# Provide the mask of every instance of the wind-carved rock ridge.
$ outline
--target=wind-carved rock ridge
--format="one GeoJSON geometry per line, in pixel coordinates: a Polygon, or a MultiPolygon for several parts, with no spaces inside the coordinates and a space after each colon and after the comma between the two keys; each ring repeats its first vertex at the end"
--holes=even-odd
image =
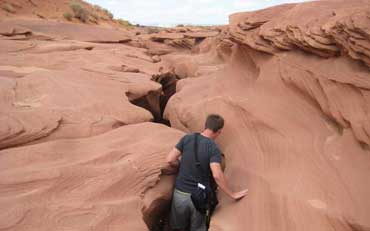
{"type": "Polygon", "coordinates": [[[37,225],[37,230],[49,230],[56,227],[75,229],[88,228],[99,229],[108,225],[111,230],[131,229],[136,230],[147,230],[146,224],[140,219],[143,196],[144,192],[156,183],[163,167],[164,158],[176,140],[182,136],[182,132],[155,123],[143,123],[125,126],[97,136],[81,139],[58,140],[22,147],[0,151],[1,181],[2,188],[0,192],[1,198],[8,198],[8,200],[1,200],[0,205],[7,211],[0,214],[0,227],[15,230],[36,230],[35,223],[42,221],[38,217],[44,217],[41,224],[37,225]],[[148,133],[154,136],[148,139],[148,133]]]}
{"type": "Polygon", "coordinates": [[[74,69],[62,71],[44,71],[32,73],[20,79],[9,79],[0,78],[0,82],[16,82],[16,92],[7,94],[6,92],[11,91],[11,87],[7,88],[5,87],[3,92],[2,111],[4,123],[1,123],[2,133],[1,147],[3,148],[18,144],[24,144],[33,141],[42,142],[54,139],[66,138],[87,137],[108,131],[122,125],[151,121],[153,118],[151,113],[130,103],[128,98],[125,99],[125,91],[144,95],[152,90],[160,89],[159,85],[147,79],[148,85],[142,80],[142,86],[138,88],[138,84],[132,83],[128,84],[108,79],[100,79],[100,75],[74,69]],[[121,105],[119,108],[113,105],[121,105]],[[98,94],[99,98],[94,97],[98,94]],[[109,89],[108,93],[105,89],[109,89]]]}
{"type": "MultiPolygon", "coordinates": [[[[219,32],[212,29],[181,28],[184,39],[167,39],[160,42],[152,41],[149,34],[143,32],[119,30],[110,27],[90,26],[51,20],[20,18],[15,16],[11,19],[3,19],[0,24],[0,104],[1,108],[0,117],[0,173],[1,177],[0,204],[4,210],[0,215],[0,229],[18,230],[83,229],[144,230],[161,224],[160,220],[166,215],[173,182],[165,180],[174,176],[162,175],[165,155],[184,134],[178,130],[147,122],[152,121],[168,124],[161,116],[169,98],[175,93],[177,81],[182,78],[199,76],[216,71],[223,66],[215,51],[210,55],[218,68],[213,68],[212,62],[201,63],[206,56],[200,57],[194,62],[190,59],[173,69],[168,61],[182,58],[165,54],[181,52],[189,54],[195,49],[202,48],[203,41],[214,39],[219,32]],[[164,190],[158,191],[158,185],[164,190]]],[[[174,30],[167,33],[179,33],[174,30]]]]}
{"type": "Polygon", "coordinates": [[[294,231],[303,227],[307,230],[365,230],[369,227],[370,189],[367,184],[370,166],[369,139],[369,107],[368,30],[368,1],[361,0],[351,1],[336,0],[283,5],[255,12],[233,14],[230,19],[230,25],[210,30],[178,28],[166,30],[166,38],[150,39],[159,35],[142,33],[136,36],[119,31],[111,32],[112,41],[128,38],[133,39],[126,44],[93,44],[94,49],[59,49],[59,44],[77,43],[82,48],[92,45],[82,41],[105,41],[97,31],[109,33],[109,29],[79,27],[61,24],[71,40],[67,41],[56,27],[47,30],[41,25],[58,25],[57,22],[21,22],[32,34],[43,33],[52,40],[27,35],[27,29],[12,37],[0,36],[0,51],[0,100],[1,104],[0,143],[4,149],[0,151],[0,205],[4,209],[0,216],[0,229],[23,230],[35,227],[39,230],[61,229],[132,230],[165,229],[174,176],[164,173],[165,156],[185,132],[201,131],[206,115],[212,113],[222,114],[226,121],[223,133],[216,141],[226,156],[228,164],[225,174],[234,190],[249,188],[248,196],[237,202],[230,201],[223,193],[219,193],[220,205],[211,223],[211,230],[294,231]],[[169,121],[172,128],[151,122],[156,116],[169,121]],[[51,44],[53,52],[32,52],[51,44]],[[79,34],[71,33],[78,27],[79,34]]]}
{"type": "Polygon", "coordinates": [[[282,58],[280,66],[282,80],[287,83],[293,85],[299,89],[302,93],[307,95],[318,103],[320,109],[334,121],[341,129],[346,128],[351,128],[357,140],[362,143],[370,145],[370,131],[368,114],[367,99],[366,95],[370,89],[370,79],[366,78],[369,76],[368,69],[346,58],[339,58],[323,60],[316,60],[315,69],[309,67],[310,63],[307,59],[305,63],[299,63],[299,55],[288,58],[282,58]],[[334,69],[336,73],[331,71],[323,72],[324,66],[330,66],[334,69]]]}
{"type": "MultiPolygon", "coordinates": [[[[224,172],[235,190],[248,187],[250,194],[235,204],[223,194],[219,194],[222,205],[213,218],[211,230],[296,230],[303,226],[308,230],[353,230],[353,226],[363,231],[370,226],[368,214],[370,203],[366,202],[370,187],[362,185],[370,171],[369,94],[370,78],[368,58],[369,42],[368,1],[340,1],[319,1],[278,6],[255,12],[239,13],[230,16],[230,26],[224,30],[222,41],[232,41],[224,59],[227,64],[225,68],[217,72],[194,79],[181,79],[177,85],[177,93],[169,100],[164,114],[173,127],[188,132],[201,131],[205,115],[217,112],[225,117],[225,127],[217,142],[228,158],[228,169],[224,172]]],[[[219,39],[214,47],[221,44],[219,39]]]]}
{"type": "Polygon", "coordinates": [[[370,11],[368,9],[369,5],[369,1],[356,1],[352,2],[337,0],[339,1],[318,1],[299,4],[288,4],[249,13],[238,13],[230,16],[230,32],[231,38],[238,42],[242,43],[261,51],[273,54],[286,50],[293,50],[297,48],[317,55],[323,57],[331,57],[338,56],[342,53],[346,53],[353,59],[360,60],[369,66],[369,49],[370,45],[368,28],[370,11]]]}

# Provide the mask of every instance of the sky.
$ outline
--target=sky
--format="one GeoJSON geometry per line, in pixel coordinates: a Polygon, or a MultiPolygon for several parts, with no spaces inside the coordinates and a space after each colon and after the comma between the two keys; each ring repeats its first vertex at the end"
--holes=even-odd
{"type": "Polygon", "coordinates": [[[112,12],[115,18],[120,18],[128,20],[132,23],[136,24],[156,26],[174,26],[180,24],[207,25],[217,25],[228,24],[228,16],[234,12],[252,11],[268,7],[285,3],[302,2],[306,0],[183,0],[179,1],[169,0],[86,0],[87,2],[99,5],[107,9],[112,12]]]}

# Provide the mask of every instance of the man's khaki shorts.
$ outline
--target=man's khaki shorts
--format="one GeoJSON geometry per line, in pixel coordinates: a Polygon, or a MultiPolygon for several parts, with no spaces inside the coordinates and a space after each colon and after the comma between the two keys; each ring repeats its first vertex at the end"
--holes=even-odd
{"type": "Polygon", "coordinates": [[[205,218],[203,214],[199,213],[195,208],[192,202],[191,198],[191,194],[179,191],[180,190],[175,189],[173,195],[170,217],[170,224],[172,229],[177,230],[177,229],[184,230],[190,227],[190,231],[205,231],[207,230],[205,222],[205,218]]]}

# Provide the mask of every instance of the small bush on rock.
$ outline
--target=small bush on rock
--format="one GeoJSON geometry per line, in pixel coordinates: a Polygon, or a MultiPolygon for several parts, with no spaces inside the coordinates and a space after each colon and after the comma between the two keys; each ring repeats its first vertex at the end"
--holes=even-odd
{"type": "Polygon", "coordinates": [[[70,4],[70,8],[71,8],[74,14],[76,14],[80,11],[81,11],[83,7],[78,3],[76,2],[71,2],[70,4]]]}
{"type": "Polygon", "coordinates": [[[79,19],[79,20],[83,22],[87,22],[89,18],[90,12],[86,9],[82,7],[79,3],[74,2],[70,4],[70,8],[71,8],[74,14],[74,17],[79,19]]]}
{"type": "Polygon", "coordinates": [[[95,13],[90,13],[90,21],[96,24],[98,24],[99,16],[95,13]]]}
{"type": "Polygon", "coordinates": [[[66,20],[71,21],[73,16],[70,12],[65,12],[63,15],[63,16],[66,20]]]}
{"type": "Polygon", "coordinates": [[[103,12],[110,18],[108,19],[113,19],[113,14],[109,11],[107,9],[103,9],[103,12]]]}
{"type": "Polygon", "coordinates": [[[112,13],[108,10],[98,5],[93,5],[93,9],[98,12],[103,14],[104,15],[100,17],[101,19],[106,20],[112,20],[114,17],[112,13]]]}
{"type": "Polygon", "coordinates": [[[91,18],[93,18],[94,20],[98,20],[99,18],[99,17],[96,13],[92,13],[90,14],[91,18]]]}
{"type": "Polygon", "coordinates": [[[117,20],[120,25],[127,28],[133,27],[133,26],[129,21],[121,19],[119,19],[117,20]]]}

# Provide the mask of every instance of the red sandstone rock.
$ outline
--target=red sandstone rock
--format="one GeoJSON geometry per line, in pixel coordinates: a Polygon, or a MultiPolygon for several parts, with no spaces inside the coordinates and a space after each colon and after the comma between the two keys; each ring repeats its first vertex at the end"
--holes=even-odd
{"type": "Polygon", "coordinates": [[[0,148],[7,148],[0,152],[0,205],[3,210],[0,214],[0,229],[27,230],[31,227],[40,230],[79,230],[83,229],[142,230],[155,227],[166,215],[173,185],[173,176],[167,176],[164,170],[158,183],[160,171],[164,166],[164,156],[184,133],[146,122],[153,118],[160,122],[163,108],[169,98],[164,115],[173,127],[188,132],[201,131],[207,113],[219,113],[227,119],[224,131],[217,141],[226,156],[227,166],[225,173],[233,189],[250,188],[247,197],[238,202],[233,202],[220,192],[220,204],[211,225],[211,230],[295,231],[301,229],[310,230],[365,230],[370,227],[369,202],[370,187],[366,184],[370,171],[370,130],[369,113],[370,109],[369,38],[369,2],[365,0],[348,1],[336,0],[282,5],[254,12],[238,13],[231,16],[229,26],[206,29],[189,27],[170,29],[158,34],[136,34],[95,26],[78,26],[74,24],[43,20],[14,19],[0,21],[0,148]],[[122,72],[122,65],[138,70],[142,73],[122,72]],[[121,42],[133,39],[126,44],[100,44],[87,42],[121,42]],[[176,83],[177,93],[172,97],[176,83]]]}
{"type": "Polygon", "coordinates": [[[152,55],[152,59],[154,63],[157,63],[161,61],[161,59],[158,55],[154,55],[153,57],[152,55]]]}
{"type": "Polygon", "coordinates": [[[367,198],[370,188],[358,182],[365,182],[370,172],[370,156],[367,147],[369,141],[368,132],[368,118],[365,113],[368,103],[368,80],[364,80],[358,88],[359,80],[369,79],[368,69],[356,62],[345,57],[322,60],[312,55],[293,52],[273,57],[249,49],[238,47],[233,53],[233,65],[225,71],[194,79],[185,79],[178,82],[178,92],[169,100],[164,116],[169,119],[172,126],[188,132],[201,130],[206,115],[210,113],[219,113],[225,117],[226,125],[223,132],[217,141],[226,154],[227,163],[226,174],[232,188],[236,190],[249,187],[249,194],[236,204],[220,192],[221,202],[213,221],[211,230],[266,230],[292,230],[307,223],[307,230],[329,230],[333,227],[341,227],[345,224],[357,227],[369,227],[369,205],[367,198]],[[336,80],[330,80],[333,76],[338,76],[336,80]],[[328,218],[331,223],[325,223],[328,218]]]}
{"type": "Polygon", "coordinates": [[[183,29],[179,31],[178,29],[171,29],[165,30],[168,32],[161,32],[151,35],[150,38],[153,41],[167,44],[168,45],[174,47],[191,49],[192,48],[198,43],[202,40],[209,37],[214,37],[218,35],[220,31],[210,30],[189,29],[189,27],[187,31],[183,29]]]}
{"type": "Polygon", "coordinates": [[[125,31],[119,30],[114,30],[110,28],[99,26],[86,25],[60,22],[43,20],[31,19],[7,19],[0,22],[0,34],[8,35],[8,36],[28,33],[42,34],[47,35],[53,38],[58,39],[69,39],[82,41],[97,42],[127,42],[131,41],[130,34],[125,31]],[[18,25],[22,25],[21,27],[18,25]]]}
{"type": "Polygon", "coordinates": [[[233,39],[250,46],[258,50],[270,53],[275,53],[281,50],[291,50],[296,47],[323,57],[329,57],[338,55],[341,51],[349,54],[352,58],[361,60],[369,66],[369,53],[366,51],[370,48],[369,41],[368,30],[370,25],[368,8],[370,3],[365,0],[352,1],[338,0],[336,1],[317,1],[295,5],[295,4],[282,5],[255,12],[247,13],[239,13],[235,14],[230,17],[230,31],[233,39]]]}
{"type": "MultiPolygon", "coordinates": [[[[107,131],[123,125],[147,121],[152,120],[152,115],[147,111],[131,104],[125,94],[130,94],[131,98],[131,91],[135,92],[129,85],[118,81],[101,79],[99,75],[73,69],[64,71],[41,71],[30,74],[18,80],[6,79],[1,78],[1,82],[10,83],[2,92],[6,94],[2,99],[2,109],[1,113],[8,123],[1,123],[2,138],[0,144],[1,148],[29,142],[44,137],[48,139],[80,137],[87,137],[107,131]]],[[[161,88],[154,83],[147,91],[161,88]]]]}
{"type": "Polygon", "coordinates": [[[205,32],[189,32],[185,33],[185,37],[194,38],[204,38],[217,36],[220,33],[216,31],[207,31],[205,32]]]}
{"type": "Polygon", "coordinates": [[[234,190],[249,187],[249,196],[236,203],[232,202],[221,192],[221,205],[214,218],[211,230],[296,230],[298,226],[310,230],[351,230],[353,226],[361,230],[370,226],[368,213],[370,206],[367,199],[370,188],[362,184],[370,173],[370,160],[369,149],[370,139],[368,109],[369,102],[370,76],[366,56],[368,38],[366,34],[370,24],[366,24],[367,2],[325,1],[275,7],[254,13],[236,14],[231,17],[230,38],[235,44],[224,46],[232,49],[231,56],[228,51],[225,56],[230,64],[223,70],[201,78],[180,80],[177,85],[177,92],[170,100],[165,111],[165,117],[170,120],[172,126],[188,132],[201,130],[205,116],[210,113],[219,113],[225,117],[226,125],[218,143],[227,155],[226,174],[234,190]],[[344,24],[346,20],[362,26],[351,26],[347,33],[344,24]],[[330,9],[335,9],[336,15],[331,15],[330,9]],[[351,36],[357,38],[351,42],[351,36]]]}
{"type": "Polygon", "coordinates": [[[130,67],[125,66],[127,65],[122,65],[122,71],[124,72],[139,73],[140,71],[138,68],[130,67]]]}
{"type": "Polygon", "coordinates": [[[52,139],[80,137],[86,137],[102,133],[123,125],[140,122],[151,121],[153,117],[150,112],[159,114],[159,98],[161,94],[161,86],[150,80],[152,74],[156,73],[158,69],[152,61],[150,56],[145,55],[145,50],[122,45],[118,48],[113,45],[104,45],[87,43],[76,41],[18,41],[0,40],[0,44],[4,45],[4,52],[0,54],[0,80],[2,87],[0,104],[2,109],[0,113],[2,122],[0,125],[1,129],[0,148],[24,144],[35,141],[40,142],[52,139]],[[131,74],[112,69],[113,64],[122,66],[122,62],[134,70],[140,69],[143,73],[131,74]],[[145,110],[129,102],[140,99],[145,103],[150,92],[150,105],[145,110]],[[128,53],[133,57],[127,57],[128,53]]]}
{"type": "Polygon", "coordinates": [[[167,39],[180,39],[184,38],[184,35],[179,33],[158,33],[153,35],[152,34],[151,39],[154,41],[158,42],[162,42],[167,39]]]}
{"type": "Polygon", "coordinates": [[[147,51],[147,53],[150,55],[163,55],[171,53],[175,51],[176,50],[172,47],[168,45],[156,42],[149,41],[145,41],[145,48],[149,49],[147,51]]]}
{"type": "MultiPolygon", "coordinates": [[[[99,230],[107,227],[111,230],[149,230],[141,217],[144,216],[149,217],[146,221],[151,222],[150,215],[146,210],[141,211],[144,193],[158,181],[164,161],[166,155],[183,134],[179,131],[165,126],[151,123],[142,123],[137,125],[128,125],[98,136],[82,139],[73,139],[53,141],[35,145],[0,151],[0,205],[3,210],[0,214],[0,227],[15,230],[70,230],[93,229],[99,230]]],[[[162,193],[146,195],[145,199],[148,203],[148,196],[153,200],[162,199],[162,193]]]]}
{"type": "Polygon", "coordinates": [[[195,39],[183,38],[185,39],[177,39],[169,40],[169,39],[164,41],[164,43],[173,47],[179,48],[183,48],[190,49],[195,46],[196,42],[195,39]]]}

